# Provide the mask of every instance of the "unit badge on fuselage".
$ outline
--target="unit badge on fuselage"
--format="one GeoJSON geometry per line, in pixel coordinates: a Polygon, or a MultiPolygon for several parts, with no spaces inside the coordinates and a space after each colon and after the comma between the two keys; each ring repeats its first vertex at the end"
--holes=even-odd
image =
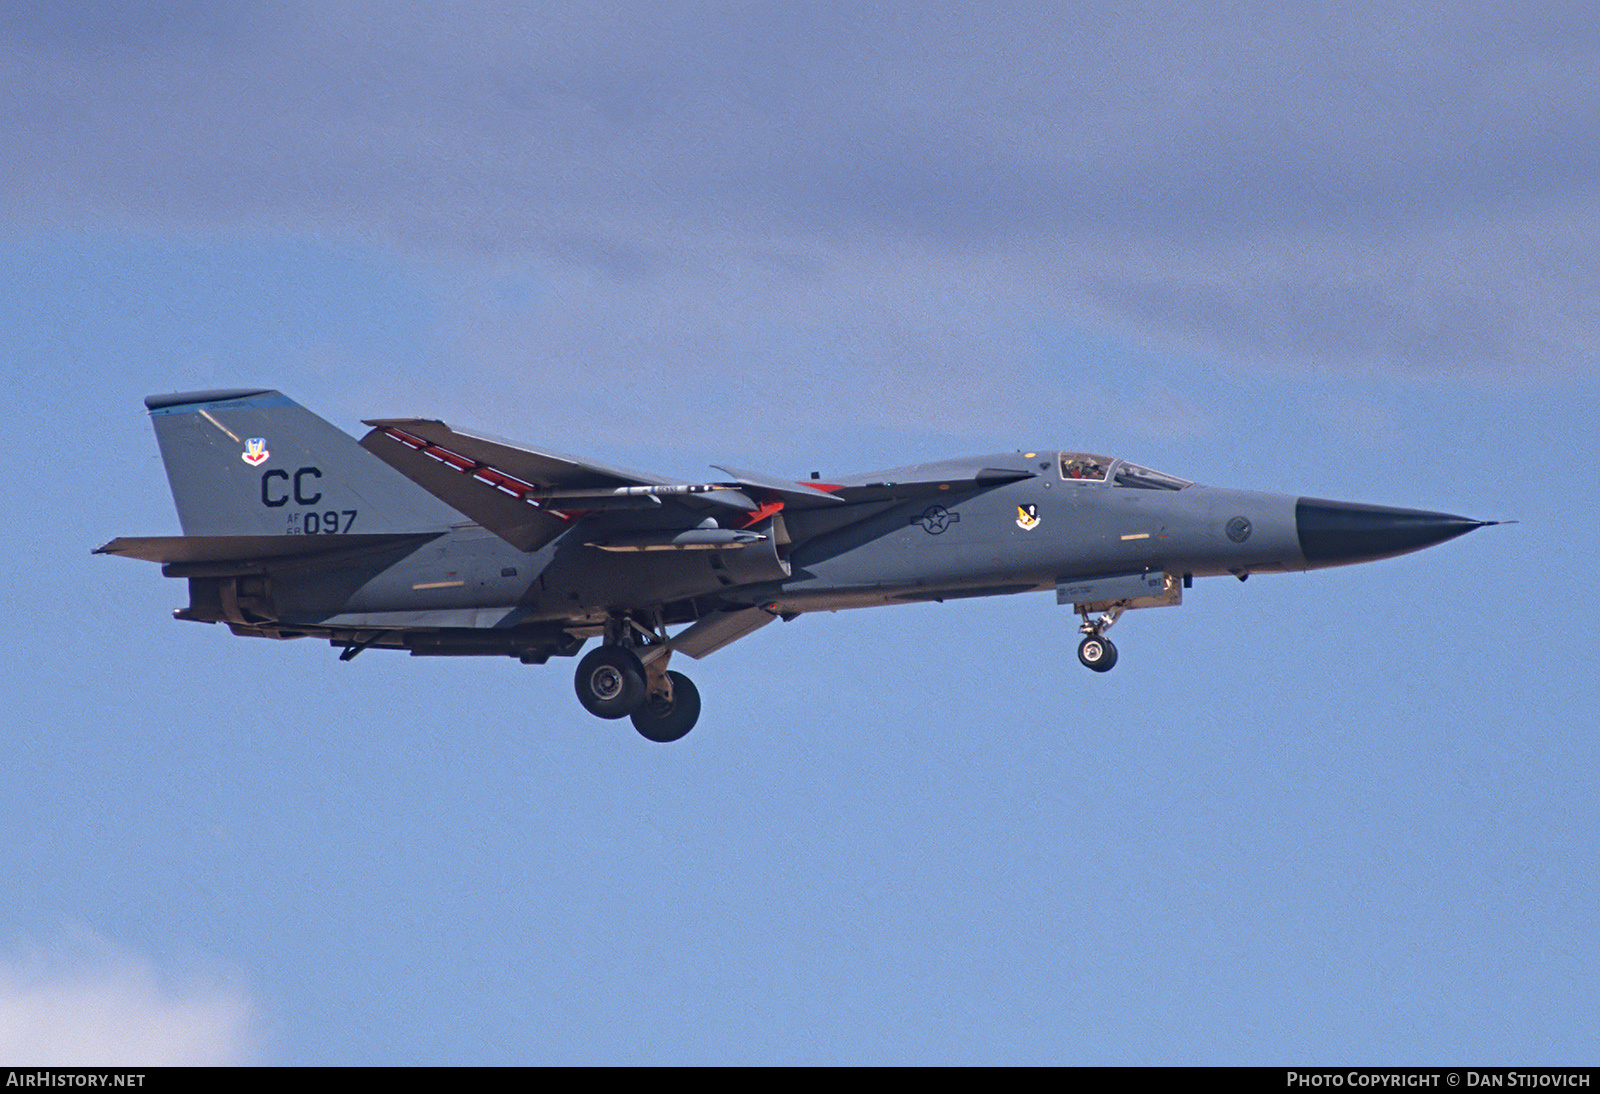
{"type": "Polygon", "coordinates": [[[1016,523],[1019,528],[1026,530],[1033,530],[1040,522],[1037,504],[1018,504],[1017,509],[1016,523]]]}

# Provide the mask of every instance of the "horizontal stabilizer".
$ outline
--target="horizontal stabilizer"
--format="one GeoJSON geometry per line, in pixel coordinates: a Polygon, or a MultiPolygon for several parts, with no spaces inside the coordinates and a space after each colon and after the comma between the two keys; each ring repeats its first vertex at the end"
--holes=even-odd
{"type": "Polygon", "coordinates": [[[396,534],[132,537],[119,537],[92,552],[164,564],[187,563],[250,563],[348,553],[372,548],[425,543],[440,533],[396,534]]]}

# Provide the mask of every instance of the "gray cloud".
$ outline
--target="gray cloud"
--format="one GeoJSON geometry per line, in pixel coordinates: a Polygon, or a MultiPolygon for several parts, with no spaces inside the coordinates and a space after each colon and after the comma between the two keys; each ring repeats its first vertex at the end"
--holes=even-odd
{"type": "MultiPolygon", "coordinates": [[[[540,255],[632,289],[629,300],[646,310],[678,295],[668,284],[732,278],[758,255],[803,254],[807,273],[873,267],[909,292],[954,255],[1011,267],[1002,302],[1069,315],[1105,310],[1150,338],[1268,359],[1363,360],[1437,369],[1508,360],[1591,338],[1594,277],[1558,287],[1560,318],[1543,304],[1551,276],[1530,260],[1569,237],[1569,210],[1593,203],[1598,181],[1597,28],[1561,4],[1466,14],[1451,5],[1371,3],[1318,12],[1290,4],[1224,9],[1199,3],[1066,11],[1013,7],[578,3],[520,11],[464,2],[415,5],[112,5],[108,19],[88,23],[68,5],[33,3],[11,11],[0,65],[9,221],[17,227],[118,223],[192,229],[317,231],[500,261],[540,255]],[[1265,249],[1278,269],[1240,271],[1229,263],[1265,249]],[[1451,280],[1420,290],[1408,277],[1449,266],[1451,280]]],[[[851,313],[892,343],[894,322],[865,289],[851,313]]],[[[723,326],[760,321],[726,302],[723,326]]]]}
{"type": "Polygon", "coordinates": [[[1442,293],[1421,306],[1398,301],[1376,284],[1281,283],[1242,290],[1230,286],[1186,285],[1173,282],[1140,284],[1105,282],[1093,287],[1096,295],[1117,312],[1167,326],[1211,344],[1247,344],[1261,354],[1295,357],[1331,356],[1340,361],[1403,360],[1427,367],[1500,366],[1510,358],[1518,315],[1514,306],[1494,304],[1464,293],[1442,293]]]}

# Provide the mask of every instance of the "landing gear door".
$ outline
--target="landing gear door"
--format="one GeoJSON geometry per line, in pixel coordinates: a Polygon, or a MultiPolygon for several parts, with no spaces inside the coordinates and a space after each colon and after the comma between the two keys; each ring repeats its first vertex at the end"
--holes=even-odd
{"type": "Polygon", "coordinates": [[[1159,571],[1082,579],[1058,579],[1056,589],[1058,604],[1071,604],[1079,612],[1104,611],[1180,605],[1182,598],[1182,581],[1173,575],[1159,571]]]}

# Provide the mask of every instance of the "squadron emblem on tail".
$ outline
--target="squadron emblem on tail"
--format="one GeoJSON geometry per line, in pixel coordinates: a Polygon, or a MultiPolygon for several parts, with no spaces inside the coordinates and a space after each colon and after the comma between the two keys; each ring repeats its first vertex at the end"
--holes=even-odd
{"type": "Polygon", "coordinates": [[[264,438],[251,438],[246,441],[246,451],[241,454],[241,460],[252,466],[258,466],[266,461],[271,456],[266,447],[266,442],[264,438]]]}

